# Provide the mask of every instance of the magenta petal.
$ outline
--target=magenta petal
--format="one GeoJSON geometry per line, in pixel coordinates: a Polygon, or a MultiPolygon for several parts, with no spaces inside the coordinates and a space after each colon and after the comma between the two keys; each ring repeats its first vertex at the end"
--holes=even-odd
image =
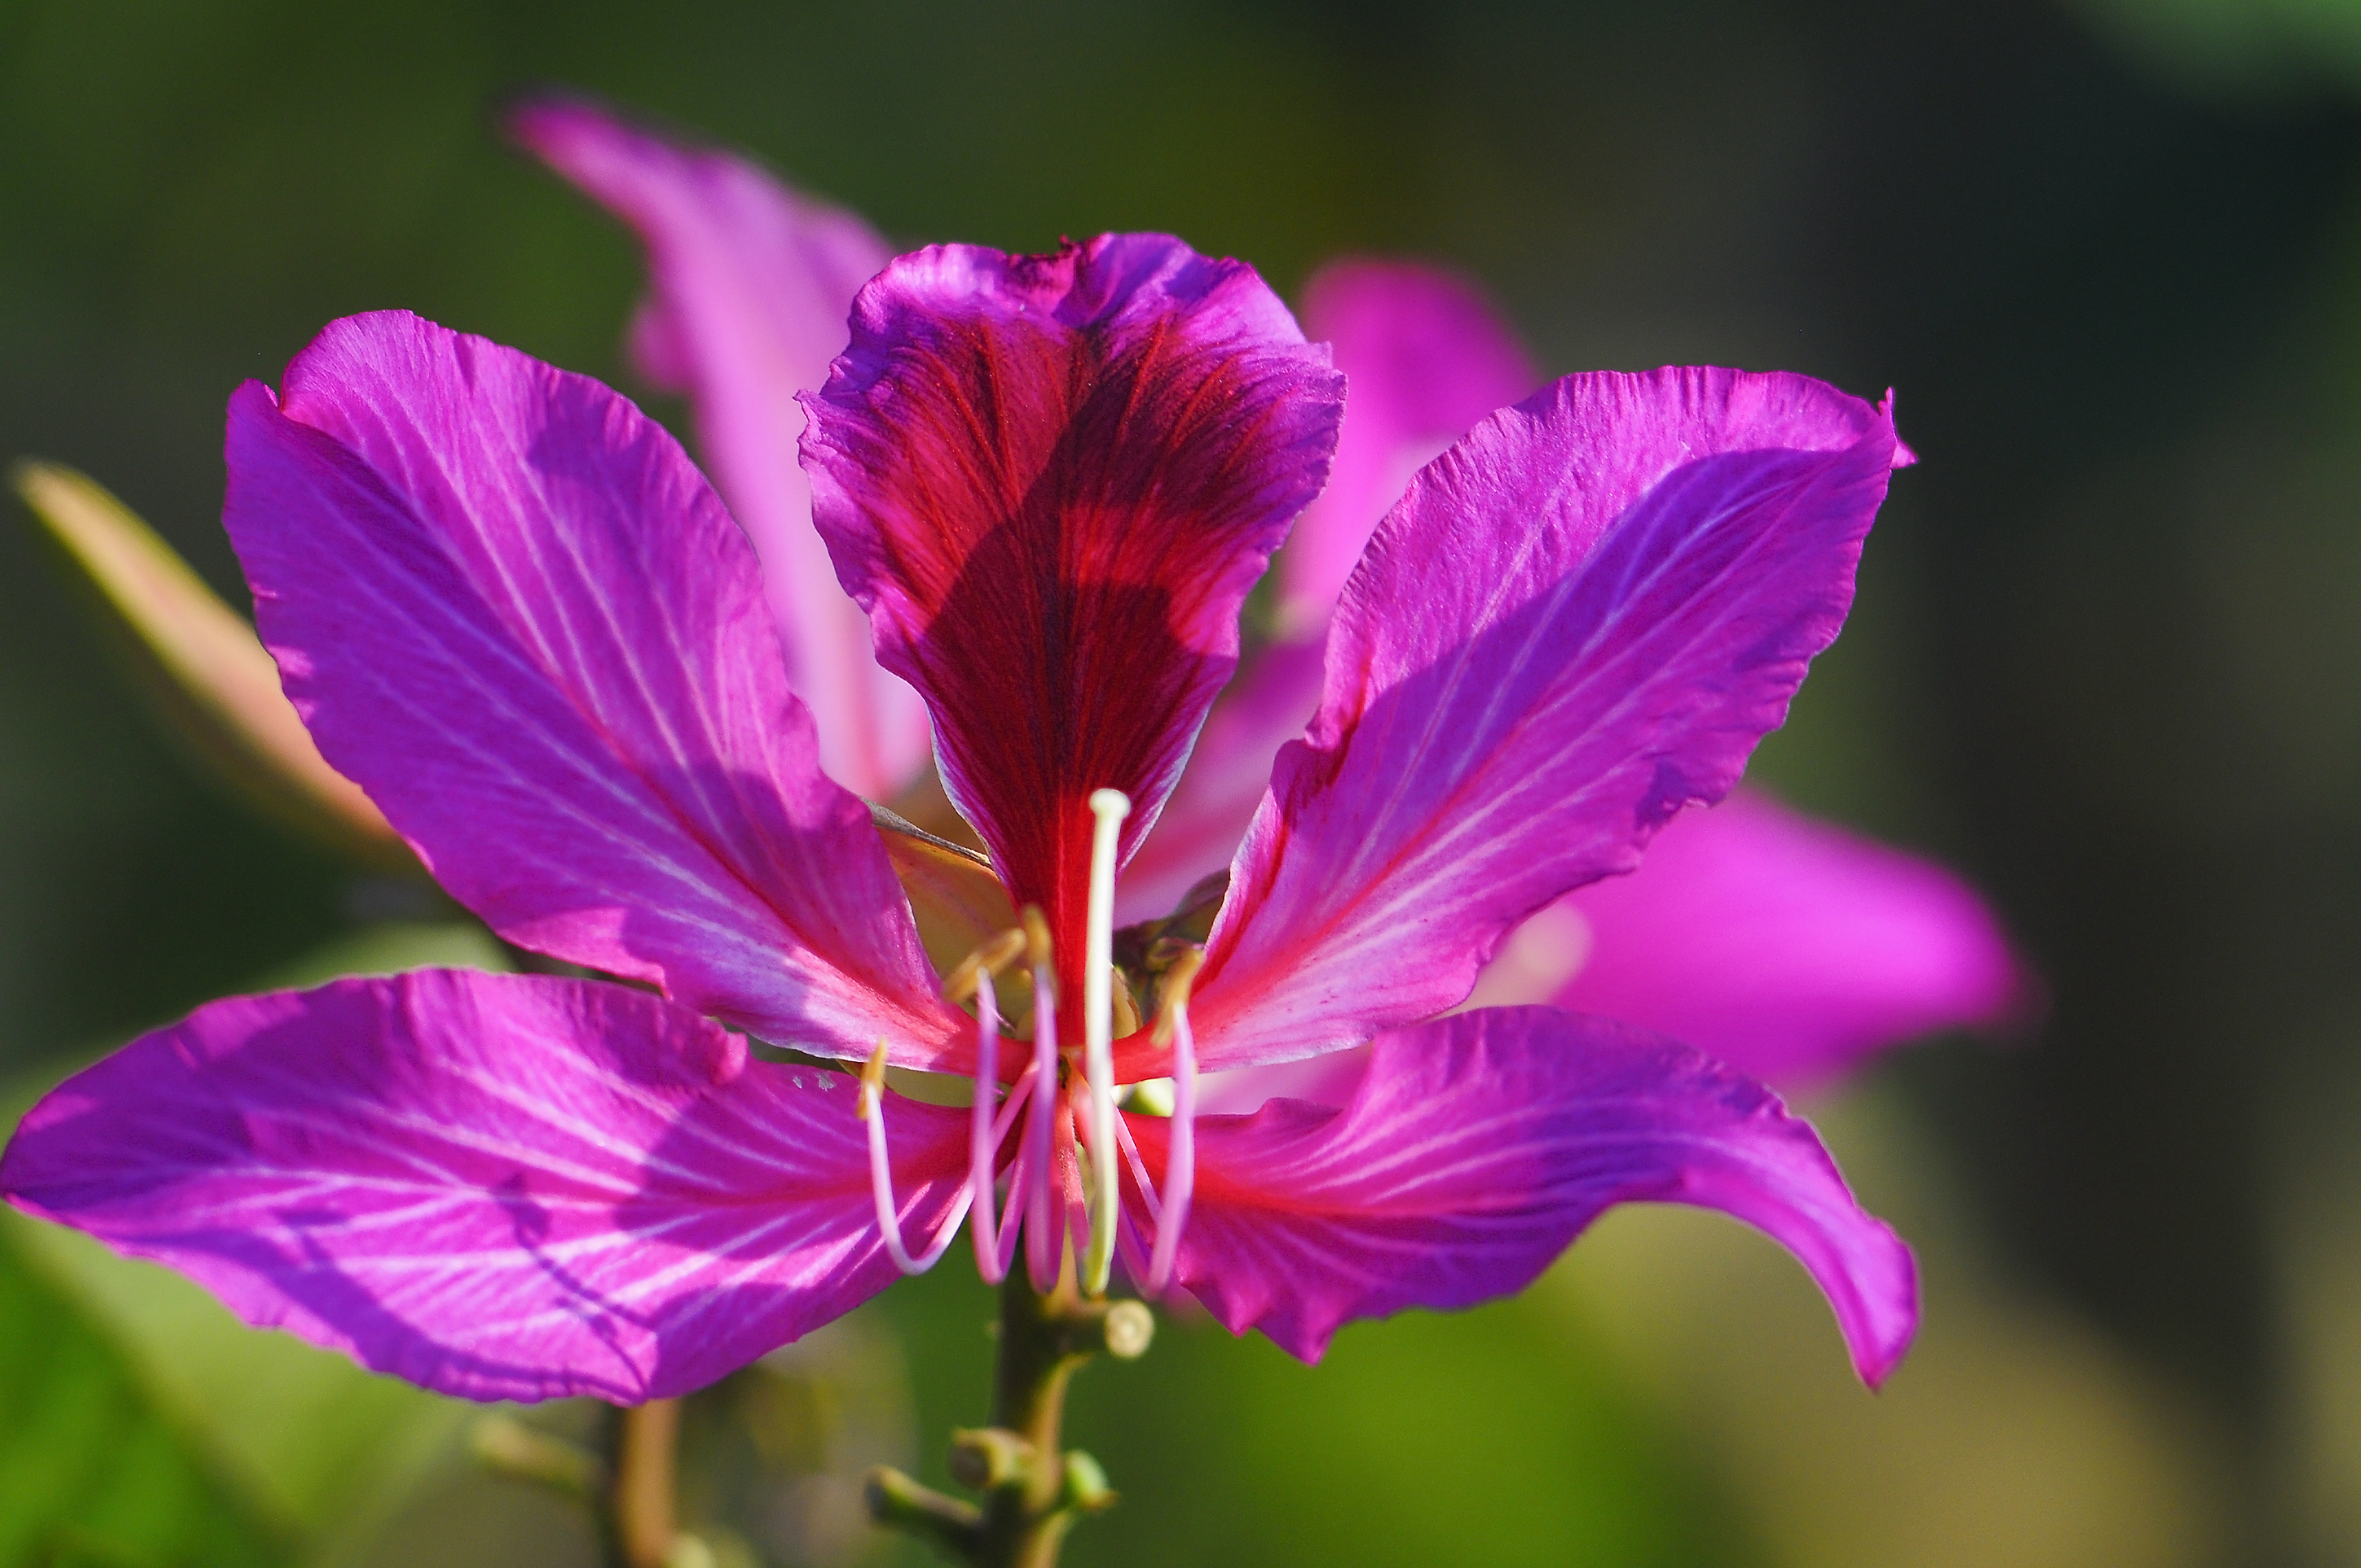
{"type": "Polygon", "coordinates": [[[1688,1041],[1749,1075],[1796,1083],[1831,1075],[1883,1048],[1942,1028],[2002,1024],[2025,995],[2020,970],[1993,914],[1972,890],[1941,867],[1806,818],[1743,789],[1713,809],[1686,811],[1665,826],[1635,873],[1594,883],[1571,899],[1588,929],[1588,949],[1558,1004],[1611,1016],[1688,1041]]]}
{"type": "Polygon", "coordinates": [[[795,394],[819,386],[848,339],[847,319],[855,292],[888,261],[891,249],[859,218],[792,192],[752,163],[725,152],[679,145],[645,133],[582,101],[547,98],[522,104],[509,122],[515,137],[636,230],[647,251],[652,292],[633,323],[631,343],[640,368],[661,386],[688,393],[704,456],[732,511],[757,545],[796,690],[815,711],[822,763],[833,778],[876,799],[895,792],[928,760],[926,714],[914,691],[876,665],[867,620],[842,590],[810,520],[810,492],[794,447],[806,422],[795,394]]]}
{"type": "Polygon", "coordinates": [[[1300,627],[1323,625],[1377,523],[1419,468],[1488,414],[1527,396],[1540,380],[1523,349],[1474,284],[1450,272],[1416,263],[1355,258],[1330,263],[1316,273],[1305,290],[1304,323],[1310,336],[1331,343],[1336,367],[1347,378],[1346,411],[1330,483],[1297,527],[1279,562],[1284,612],[1300,627]]]}
{"type": "Polygon", "coordinates": [[[1570,377],[1488,420],[1422,474],[1379,530],[1345,593],[1330,634],[1323,705],[1303,740],[1286,748],[1236,862],[1194,1010],[1206,1069],[1317,1053],[1442,1011],[1464,998],[1503,935],[1542,905],[1597,878],[1632,868],[1651,834],[1683,806],[1726,794],[1759,737],[1780,723],[1809,659],[1834,638],[1851,598],[1854,567],[1897,452],[1887,414],[1799,376],[1679,369],[1570,377]]]}
{"type": "MultiPolygon", "coordinates": [[[[742,1038],[663,1000],[606,982],[426,970],[212,1003],[70,1080],[27,1115],[0,1165],[10,1202],[190,1275],[252,1325],[280,1327],[382,1372],[469,1399],[533,1399],[581,1394],[631,1403],[697,1388],[844,1312],[895,1277],[878,1235],[853,1082],[845,1075],[749,1062],[742,1038]]],[[[922,1233],[943,1221],[964,1182],[965,1113],[894,1102],[902,1223],[922,1233]]]]}
{"type": "MultiPolygon", "coordinates": [[[[1686,1047],[1601,1019],[1536,1007],[1480,1010],[1379,1036],[1357,1093],[1341,1112],[1280,1099],[1250,1117],[1203,1117],[1197,1123],[1195,1197],[1177,1269],[1179,1280],[1235,1333],[1256,1327],[1297,1357],[1316,1361],[1343,1322],[1417,1307],[1457,1309],[1523,1288],[1603,1210],[1624,1201],[1668,1201],[1718,1209],[1764,1232],[1796,1255],[1828,1296],[1861,1378],[1881,1384],[1905,1354],[1917,1321],[1916,1268],[1906,1245],[1857,1204],[1815,1134],[1767,1090],[1686,1047]]],[[[1151,1175],[1162,1171],[1167,1133],[1153,1118],[1131,1122],[1151,1175]]]]}
{"type": "Polygon", "coordinates": [[[242,388],[230,405],[226,523],[255,593],[260,631],[325,759],[362,786],[449,891],[511,940],[568,960],[662,985],[674,999],[778,1043],[860,1058],[883,1034],[901,1062],[964,1067],[965,1020],[940,1003],[907,906],[862,804],[818,769],[809,713],[788,689],[750,547],[671,436],[608,389],[487,342],[390,312],[335,323],[288,368],[283,407],[258,382],[242,388]]]}
{"type": "Polygon", "coordinates": [[[881,659],[928,697],[946,783],[1019,901],[1044,905],[1060,953],[1079,955],[1092,790],[1116,787],[1133,798],[1122,851],[1127,857],[1154,821],[1212,700],[1235,667],[1238,607],[1291,521],[1324,480],[1339,414],[1341,381],[1250,268],[1200,257],[1168,236],[1132,234],[1029,258],[972,247],[939,247],[898,259],[859,296],[851,346],[810,409],[804,450],[818,521],[846,587],[871,613],[881,659]]]}

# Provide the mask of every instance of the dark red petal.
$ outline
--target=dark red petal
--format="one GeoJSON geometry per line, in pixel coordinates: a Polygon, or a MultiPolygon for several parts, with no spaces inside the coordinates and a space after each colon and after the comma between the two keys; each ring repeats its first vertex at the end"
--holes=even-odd
{"type": "Polygon", "coordinates": [[[813,483],[816,520],[846,587],[871,614],[881,662],[918,687],[931,708],[946,783],[1018,898],[1045,905],[1061,952],[1079,956],[1093,789],[1123,789],[1136,804],[1122,845],[1127,857],[1155,819],[1213,698],[1235,667],[1239,604],[1326,475],[1341,413],[1342,383],[1270,291],[1243,264],[1205,259],[1165,236],[1108,236],[1049,257],[1016,257],[975,247],[939,247],[898,259],[864,290],[854,306],[852,345],[809,408],[803,458],[813,483]]]}

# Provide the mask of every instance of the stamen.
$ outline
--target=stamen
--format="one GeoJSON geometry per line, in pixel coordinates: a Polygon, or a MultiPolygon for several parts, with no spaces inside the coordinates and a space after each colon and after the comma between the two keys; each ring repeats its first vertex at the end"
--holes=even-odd
{"type": "Polygon", "coordinates": [[[1159,1045],[1169,1043],[1173,1053],[1174,1102],[1161,1213],[1158,1217],[1155,1243],[1143,1290],[1150,1296],[1160,1295],[1170,1282],[1193,1192],[1194,1163],[1193,1123],[1198,1091],[1193,1035],[1187,1014],[1190,991],[1204,959],[1202,949],[1191,948],[1180,955],[1168,970],[1162,986],[1159,1012],[1151,1037],[1159,1045]]]}
{"type": "Polygon", "coordinates": [[[1040,908],[1028,905],[1022,913],[1035,988],[1034,1054],[1034,1092],[1027,1135],[1020,1154],[1019,1185],[1027,1199],[1025,1231],[1028,1275],[1036,1289],[1046,1294],[1057,1286],[1062,1241],[1054,1231],[1050,1189],[1055,1167],[1058,1048],[1057,987],[1050,935],[1040,908]]]}
{"type": "MultiPolygon", "coordinates": [[[[1115,1123],[1119,1145],[1126,1161],[1141,1193],[1145,1208],[1151,1221],[1160,1219],[1161,1208],[1157,1190],[1148,1173],[1126,1118],[1118,1116],[1115,1123]]],[[[1144,1271],[1135,1271],[1135,1277],[1144,1277],[1144,1271]]]]}
{"type": "Polygon", "coordinates": [[[985,976],[997,977],[1025,954],[1027,943],[1027,934],[1018,928],[1003,931],[979,947],[950,972],[941,987],[946,1000],[956,1005],[962,1004],[983,986],[985,976]]]}
{"type": "Polygon", "coordinates": [[[1089,875],[1084,973],[1085,1064],[1091,1090],[1089,1139],[1093,1170],[1089,1194],[1091,1224],[1083,1273],[1084,1287],[1093,1297],[1104,1293],[1112,1268],[1118,1193],[1112,1050],[1113,978],[1112,926],[1115,861],[1121,826],[1132,808],[1127,796],[1115,789],[1093,790],[1088,803],[1095,819],[1089,875]]]}
{"type": "Polygon", "coordinates": [[[988,1284],[998,1284],[1002,1277],[993,1269],[998,1255],[994,1184],[997,1146],[992,1136],[998,1109],[994,1103],[999,1059],[999,1018],[994,987],[987,972],[975,991],[978,1039],[973,1097],[972,1107],[970,1185],[972,1238],[979,1273],[988,1284]]]}
{"type": "Polygon", "coordinates": [[[1000,1028],[994,980],[1027,946],[1024,931],[1009,929],[985,943],[951,971],[943,987],[946,999],[956,1004],[974,996],[978,1036],[971,1126],[970,1196],[974,1245],[979,1271],[987,1283],[997,1284],[1005,1277],[1006,1265],[998,1261],[1000,1251],[994,1222],[994,1189],[999,1137],[994,1136],[1000,1028]]]}
{"type": "MultiPolygon", "coordinates": [[[[1027,1197],[1026,1173],[1028,1168],[1025,1150],[1030,1142],[1029,1137],[1020,1146],[1017,1161],[1011,1171],[1010,1189],[998,1218],[998,1246],[986,1277],[991,1283],[1005,1279],[1013,1261],[1027,1197]]],[[[994,1127],[993,1139],[995,1149],[1004,1142],[1018,1113],[1025,1108],[1036,1086],[1036,1071],[1029,1065],[1017,1080],[994,1127]]]]}
{"type": "Polygon", "coordinates": [[[939,1225],[935,1240],[923,1257],[913,1257],[905,1245],[894,1195],[883,1102],[883,1085],[888,1043],[880,1037],[861,1075],[856,1115],[867,1124],[873,1193],[879,1229],[891,1259],[902,1273],[913,1275],[928,1271],[947,1251],[973,1201],[972,1188],[965,1184],[939,1225]]]}

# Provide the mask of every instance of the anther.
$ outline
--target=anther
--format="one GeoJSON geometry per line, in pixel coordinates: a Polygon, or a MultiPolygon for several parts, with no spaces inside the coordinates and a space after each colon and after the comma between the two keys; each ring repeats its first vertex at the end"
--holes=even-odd
{"type": "Polygon", "coordinates": [[[856,1104],[856,1119],[865,1121],[871,1118],[873,1103],[877,1102],[882,1092],[888,1051],[887,1040],[880,1036],[860,1075],[861,1090],[856,1104]]]}
{"type": "Polygon", "coordinates": [[[1115,1249],[1118,1177],[1112,1051],[1113,992],[1113,910],[1115,865],[1121,826],[1131,811],[1129,797],[1115,789],[1098,789],[1087,800],[1095,819],[1089,874],[1084,972],[1085,1063],[1090,1084],[1091,1227],[1083,1275],[1085,1287],[1093,1295],[1104,1294],[1110,1275],[1115,1249]]]}
{"type": "Polygon", "coordinates": [[[943,997],[954,1005],[963,1004],[976,994],[986,975],[997,978],[1025,953],[1029,944],[1026,931],[1013,928],[1002,932],[980,946],[950,971],[942,984],[943,997]]]}

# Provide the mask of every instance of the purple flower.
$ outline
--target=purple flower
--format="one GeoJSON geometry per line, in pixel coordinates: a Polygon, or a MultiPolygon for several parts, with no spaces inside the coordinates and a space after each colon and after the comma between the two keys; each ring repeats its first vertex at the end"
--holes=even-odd
{"type": "Polygon", "coordinates": [[[1235,653],[1238,603],[1328,466],[1340,383],[1253,274],[1155,236],[1111,236],[1049,258],[943,247],[901,259],[867,288],[806,441],[820,528],[890,666],[926,695],[946,775],[1015,897],[1042,909],[1033,1048],[1002,1071],[989,986],[972,1019],[943,1002],[867,808],[819,770],[810,713],[788,687],[752,552],[676,444],[605,388],[399,313],[338,322],[289,367],[280,396],[250,383],[231,404],[227,521],[288,690],[331,763],[360,784],[448,889],[512,942],[645,985],[437,971],[214,1003],[70,1081],[27,1116],[0,1170],[12,1201],[199,1277],[250,1321],[279,1324],[433,1387],[478,1398],[647,1397],[695,1387],[836,1314],[941,1249],[972,1205],[988,1273],[1021,1231],[1048,1271],[1070,1225],[1094,1264],[1120,1236],[1151,1287],[1170,1274],[1225,1321],[1312,1357],[1348,1317],[1473,1301],[1522,1286],[1607,1204],[1652,1198],[1719,1206],[1786,1242],[1828,1289],[1866,1377],[1890,1369],[1915,1319],[1907,1250],[1853,1203],[1814,1136],[1765,1091],[1685,1047],[1561,1010],[1501,1008],[1441,1020],[1506,931],[1569,888],[1620,868],[1684,802],[1719,795],[1841,620],[1857,554],[1897,450],[1885,415],[1808,379],[1705,371],[1572,378],[1490,419],[1412,483],[1340,600],[1319,715],[1285,753],[1242,849],[1194,990],[1141,973],[1165,1026],[1112,1038],[1111,877],[1159,806],[1235,653]],[[1367,1045],[1368,1069],[1342,1110],[1280,1099],[1247,1117],[1190,1116],[1191,1067],[1246,1067],[1367,1045]],[[728,1025],[812,1054],[977,1075],[973,1113],[933,1108],[822,1069],[756,1060],[728,1025]],[[1172,1119],[1112,1111],[1117,1084],[1178,1075],[1183,1104],[1172,1119]],[[1082,1030],[1059,1028],[1060,996],[1082,996],[1082,1030]]]}
{"type": "MultiPolygon", "coordinates": [[[[1371,538],[1328,619],[1316,711],[1268,774],[1202,949],[1145,931],[1114,970],[1116,872],[1140,851],[1237,659],[1240,603],[1331,466],[1342,381],[1249,269],[1132,235],[1034,258],[942,247],[896,260],[865,288],[803,441],[814,522],[888,670],[923,697],[945,784],[1036,930],[993,942],[939,982],[868,806],[825,771],[795,632],[776,631],[792,541],[770,532],[772,598],[745,538],[672,439],[603,386],[398,313],[335,323],[269,389],[249,383],[230,405],[226,521],[286,687],[329,763],[361,785],[445,887],[513,943],[631,982],[434,970],[214,1003],[69,1081],[27,1116],[0,1168],[11,1201],[198,1277],[236,1310],[432,1387],[477,1398],[652,1398],[707,1383],[940,1256],[970,1216],[982,1270],[1054,1273],[1067,1237],[1096,1278],[1118,1248],[1146,1289],[1178,1286],[1308,1360],[1351,1318],[1470,1303],[1521,1288],[1609,1204],[1660,1200],[1720,1208],[1781,1240],[1822,1284],[1865,1379],[1890,1372],[1916,1324],[1908,1250],[1852,1200],[1811,1130],[1733,1069],[1654,1034],[1549,1006],[1492,1007],[1449,1016],[1508,934],[1575,889],[1621,871],[1683,806],[1724,795],[1847,609],[1856,557],[1900,451],[1887,413],[1806,378],[1705,370],[1570,377],[1487,419],[1419,475],[1371,538]],[[1197,1075],[1324,1058],[1359,1064],[1340,1102],[1276,1097],[1247,1114],[1197,1113],[1197,1075]],[[972,1077],[972,1108],[938,1108],[884,1087],[884,1065],[972,1077]],[[1004,1053],[995,969],[1031,967],[1030,1041],[1004,1053]],[[1173,1114],[1115,1107],[1118,1088],[1171,1080],[1173,1114]],[[746,1035],[865,1072],[758,1058],[746,1035]]],[[[642,345],[688,331],[667,311],[642,345]]]]}

